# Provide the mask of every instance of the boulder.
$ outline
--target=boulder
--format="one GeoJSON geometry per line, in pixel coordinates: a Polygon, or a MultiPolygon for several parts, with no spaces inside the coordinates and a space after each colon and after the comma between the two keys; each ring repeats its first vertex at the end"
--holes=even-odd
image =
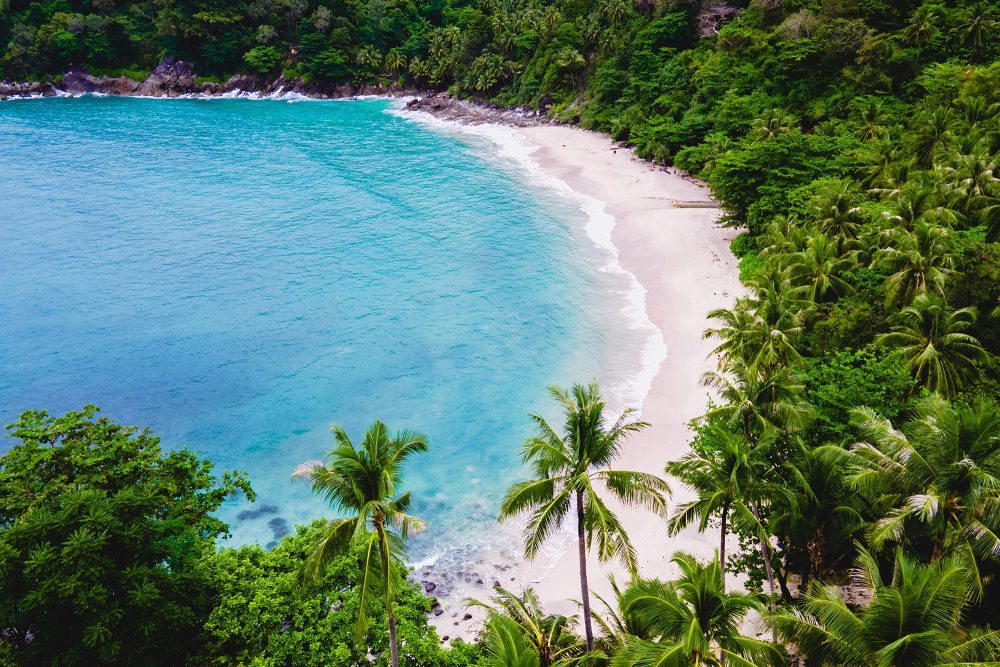
{"type": "Polygon", "coordinates": [[[137,95],[160,97],[173,97],[184,94],[195,92],[194,70],[191,64],[165,55],[162,60],[146,79],[140,83],[136,91],[137,95]]]}
{"type": "Polygon", "coordinates": [[[98,93],[109,95],[129,95],[134,93],[139,86],[138,82],[123,76],[117,77],[94,76],[78,65],[72,65],[68,71],[64,73],[61,86],[63,90],[71,94],[98,93]]]}

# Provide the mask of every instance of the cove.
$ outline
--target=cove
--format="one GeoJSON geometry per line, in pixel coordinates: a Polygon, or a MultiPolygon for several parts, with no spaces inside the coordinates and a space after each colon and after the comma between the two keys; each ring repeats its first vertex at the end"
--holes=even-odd
{"type": "Polygon", "coordinates": [[[237,543],[271,543],[290,527],[330,512],[290,475],[298,463],[323,456],[333,441],[327,425],[340,422],[356,438],[373,419],[427,433],[432,452],[412,460],[404,482],[414,495],[414,513],[429,520],[430,529],[414,544],[415,557],[425,557],[447,544],[467,544],[494,530],[496,504],[505,487],[519,475],[518,444],[531,432],[527,412],[550,409],[545,385],[597,379],[610,386],[638,371],[641,341],[622,312],[627,286],[621,276],[606,270],[608,255],[587,237],[580,204],[534,181],[525,169],[500,158],[492,141],[437,131],[390,113],[388,100],[333,101],[163,100],[85,97],[0,103],[0,310],[0,415],[7,424],[23,409],[44,408],[56,414],[94,402],[115,422],[149,425],[167,446],[189,445],[225,468],[246,470],[258,495],[258,503],[234,502],[223,511],[237,543]]]}

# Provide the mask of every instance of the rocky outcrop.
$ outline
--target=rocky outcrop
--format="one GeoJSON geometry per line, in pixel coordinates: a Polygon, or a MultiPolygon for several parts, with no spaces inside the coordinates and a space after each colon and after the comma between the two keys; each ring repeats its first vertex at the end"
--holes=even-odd
{"type": "Polygon", "coordinates": [[[553,122],[538,110],[519,108],[504,108],[479,104],[465,100],[453,98],[445,93],[437,93],[412,99],[406,106],[406,110],[425,112],[446,120],[475,125],[493,123],[521,127],[549,124],[553,122]]]}
{"type": "Polygon", "coordinates": [[[64,75],[61,84],[61,89],[70,94],[97,93],[109,95],[129,95],[134,94],[139,86],[138,82],[123,76],[119,77],[95,77],[80,66],[72,66],[64,75]]]}
{"type": "Polygon", "coordinates": [[[159,97],[174,97],[185,94],[200,92],[200,89],[196,89],[192,64],[165,55],[162,60],[146,79],[137,86],[136,95],[159,97]]]}
{"type": "Polygon", "coordinates": [[[5,100],[9,98],[34,97],[50,97],[56,95],[57,91],[50,83],[36,82],[14,82],[2,81],[0,84],[0,100],[5,100]]]}

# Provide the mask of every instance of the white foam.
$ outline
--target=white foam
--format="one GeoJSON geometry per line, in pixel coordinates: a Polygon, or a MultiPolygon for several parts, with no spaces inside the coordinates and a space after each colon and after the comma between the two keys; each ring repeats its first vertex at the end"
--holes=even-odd
{"type": "Polygon", "coordinates": [[[497,124],[482,124],[474,125],[438,118],[426,112],[404,111],[405,101],[398,98],[388,112],[423,124],[436,131],[448,134],[480,137],[489,141],[495,147],[497,156],[522,167],[532,176],[532,182],[543,185],[576,202],[586,216],[585,231],[590,240],[599,248],[608,254],[608,262],[599,270],[621,275],[628,284],[622,311],[631,329],[646,337],[640,357],[641,368],[632,376],[611,386],[605,391],[609,409],[614,411],[631,408],[641,411],[654,379],[667,355],[667,347],[662,331],[651,320],[646,309],[646,289],[633,274],[619,263],[619,251],[613,240],[613,232],[616,222],[615,218],[607,212],[605,202],[575,190],[565,181],[544,171],[533,155],[540,147],[514,128],[497,124]]]}

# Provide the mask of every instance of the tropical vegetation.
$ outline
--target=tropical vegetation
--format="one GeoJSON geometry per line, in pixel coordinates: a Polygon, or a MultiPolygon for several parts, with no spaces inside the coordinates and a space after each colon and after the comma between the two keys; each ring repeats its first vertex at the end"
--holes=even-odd
{"type": "Polygon", "coordinates": [[[404,579],[399,547],[419,522],[409,516],[398,464],[427,445],[421,437],[377,428],[357,447],[341,432],[329,460],[301,470],[338,517],[300,530],[272,550],[218,548],[227,529],[213,514],[228,496],[253,493],[243,475],[213,475],[211,464],[182,449],[161,450],[153,434],[99,419],[92,408],[58,418],[30,410],[9,428],[16,445],[0,461],[0,660],[15,664],[356,664],[366,659],[419,665],[772,664],[800,657],[815,665],[892,665],[997,664],[1000,654],[1000,172],[1000,9],[980,0],[328,0],[190,0],[9,0],[0,3],[0,66],[9,79],[52,79],[75,63],[98,73],[143,77],[165,54],[188,60],[205,77],[297,78],[320,87],[347,84],[442,90],[502,106],[526,106],[563,121],[607,132],[642,156],[704,178],[722,208],[721,223],[741,230],[732,245],[746,293],[707,316],[717,369],[704,377],[711,401],[693,425],[689,453],[663,464],[667,478],[616,469],[628,436],[646,426],[630,414],[613,421],[594,386],[552,391],[564,413],[559,426],[535,415],[536,435],[521,446],[529,479],[510,488],[501,516],[526,516],[525,554],[532,557],[566,519],[578,539],[582,609],[575,615],[548,614],[531,590],[495,590],[479,644],[442,649],[425,623],[427,600],[404,579]],[[710,531],[717,559],[678,555],[672,580],[645,579],[616,507],[652,509],[668,532],[710,531]],[[586,553],[623,563],[632,573],[600,611],[590,608],[586,553]],[[667,506],[669,489],[684,489],[690,499],[667,506]]]}

